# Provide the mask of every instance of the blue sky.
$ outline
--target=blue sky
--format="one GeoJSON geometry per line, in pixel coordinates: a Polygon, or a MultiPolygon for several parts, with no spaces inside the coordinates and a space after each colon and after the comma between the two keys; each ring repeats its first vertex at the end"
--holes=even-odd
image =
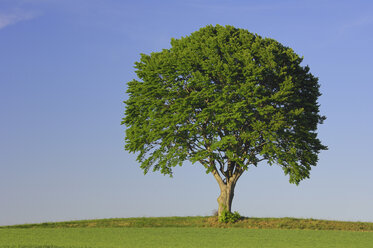
{"type": "Polygon", "coordinates": [[[126,83],[135,77],[133,65],[141,53],[148,53],[170,47],[170,39],[187,35],[209,24],[232,25],[266,37],[274,38],[304,57],[304,65],[309,65],[313,74],[319,78],[322,94],[320,98],[321,112],[329,118],[319,128],[319,137],[330,149],[321,153],[318,165],[311,171],[311,178],[297,186],[290,184],[280,168],[263,164],[257,168],[250,168],[238,181],[232,208],[245,216],[268,217],[280,217],[284,216],[344,220],[373,221],[373,163],[370,157],[373,137],[372,92],[373,48],[373,3],[369,1],[172,1],[56,0],[0,0],[0,225],[37,222],[116,217],[210,215],[217,208],[218,186],[212,175],[206,175],[200,165],[186,164],[175,170],[174,179],[154,172],[144,175],[133,155],[123,150],[125,127],[120,125],[124,110],[126,83]]]}

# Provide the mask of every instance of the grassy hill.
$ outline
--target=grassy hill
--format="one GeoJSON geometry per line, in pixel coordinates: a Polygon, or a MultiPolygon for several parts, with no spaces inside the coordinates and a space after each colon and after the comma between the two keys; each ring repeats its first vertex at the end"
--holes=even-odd
{"type": "Polygon", "coordinates": [[[21,225],[7,226],[0,227],[0,247],[15,248],[111,248],[124,247],[139,248],[198,247],[215,248],[232,247],[291,248],[322,248],[326,247],[347,248],[368,248],[373,246],[373,223],[332,221],[309,219],[283,218],[244,218],[233,224],[223,224],[218,222],[217,217],[159,217],[157,218],[133,218],[88,220],[21,225]]]}
{"type": "Polygon", "coordinates": [[[367,222],[359,222],[337,221],[310,219],[284,218],[249,218],[245,217],[234,223],[219,223],[217,217],[213,216],[214,217],[153,217],[131,218],[100,219],[94,220],[87,220],[60,222],[52,222],[37,224],[30,224],[7,226],[0,226],[1,229],[12,228],[80,228],[103,227],[108,227],[112,228],[121,227],[196,227],[202,228],[204,227],[227,228],[237,228],[260,229],[293,229],[316,230],[332,230],[355,231],[373,232],[373,223],[367,222]]]}

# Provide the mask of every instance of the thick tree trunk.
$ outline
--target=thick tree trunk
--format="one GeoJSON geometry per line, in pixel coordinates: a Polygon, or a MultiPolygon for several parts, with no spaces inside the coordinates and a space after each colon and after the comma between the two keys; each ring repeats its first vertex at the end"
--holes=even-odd
{"type": "Polygon", "coordinates": [[[220,217],[223,211],[227,211],[231,212],[231,208],[232,202],[234,196],[235,182],[230,182],[226,184],[219,184],[221,193],[217,200],[219,205],[218,210],[218,214],[220,217]]]}
{"type": "MultiPolygon", "coordinates": [[[[231,170],[231,174],[223,180],[221,176],[219,175],[218,171],[213,163],[211,165],[213,168],[212,173],[218,184],[220,189],[220,195],[217,200],[219,205],[218,206],[218,214],[220,217],[224,210],[227,211],[231,212],[232,201],[234,196],[234,191],[237,181],[240,177],[244,171],[244,170],[238,167],[235,168],[233,173],[233,170],[231,170]]],[[[225,176],[227,174],[225,173],[221,173],[225,176]]]]}

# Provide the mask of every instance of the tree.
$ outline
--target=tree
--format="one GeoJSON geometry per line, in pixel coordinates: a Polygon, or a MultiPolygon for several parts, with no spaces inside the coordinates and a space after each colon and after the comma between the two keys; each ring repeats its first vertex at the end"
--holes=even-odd
{"type": "Polygon", "coordinates": [[[231,26],[209,25],[181,39],[171,39],[171,49],[164,49],[160,52],[154,52],[149,55],[141,54],[141,60],[135,63],[136,72],[139,79],[128,82],[125,116],[122,123],[127,125],[125,149],[133,153],[138,153],[137,160],[146,174],[150,169],[172,176],[172,168],[186,161],[199,162],[210,173],[214,176],[220,187],[219,206],[219,216],[225,210],[230,212],[236,184],[241,175],[251,166],[257,166],[260,161],[267,161],[268,165],[276,164],[282,167],[285,175],[289,175],[289,181],[298,185],[301,180],[309,178],[311,167],[316,165],[320,151],[327,149],[317,137],[316,128],[326,117],[319,115],[319,106],[317,100],[320,95],[318,79],[311,74],[309,67],[301,65],[302,59],[291,49],[272,39],[266,38],[231,26]]]}

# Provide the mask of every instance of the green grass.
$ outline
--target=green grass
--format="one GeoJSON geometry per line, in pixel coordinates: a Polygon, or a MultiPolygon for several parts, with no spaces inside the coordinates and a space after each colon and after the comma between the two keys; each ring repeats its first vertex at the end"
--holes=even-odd
{"type": "Polygon", "coordinates": [[[219,223],[217,217],[149,217],[147,218],[124,218],[108,219],[88,220],[61,222],[55,222],[36,224],[31,224],[8,226],[0,227],[0,230],[6,228],[67,228],[90,227],[199,227],[238,228],[261,229],[294,229],[317,230],[333,230],[356,231],[362,231],[373,232],[373,223],[365,222],[358,222],[336,221],[309,219],[285,218],[243,218],[237,222],[232,224],[227,224],[219,223]]]}
{"type": "Polygon", "coordinates": [[[0,230],[0,247],[60,248],[71,247],[89,247],[93,248],[126,247],[212,247],[234,247],[291,248],[295,247],[304,248],[311,247],[313,248],[324,247],[348,248],[353,247],[372,247],[373,241],[373,233],[367,232],[327,231],[303,230],[248,229],[240,228],[186,228],[161,227],[157,228],[45,228],[29,229],[9,228],[0,230]]]}
{"type": "Polygon", "coordinates": [[[91,220],[19,225],[0,227],[0,247],[25,248],[93,248],[127,247],[235,247],[288,248],[297,247],[301,248],[334,247],[338,248],[351,247],[373,247],[373,223],[331,221],[307,219],[283,218],[244,218],[233,224],[222,224],[217,221],[217,217],[162,217],[158,218],[136,218],[91,220]]]}

